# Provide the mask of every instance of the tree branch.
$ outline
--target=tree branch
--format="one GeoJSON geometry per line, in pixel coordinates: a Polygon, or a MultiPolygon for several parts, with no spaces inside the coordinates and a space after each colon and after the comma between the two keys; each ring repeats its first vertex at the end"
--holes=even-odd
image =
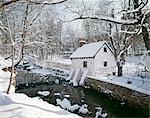
{"type": "Polygon", "coordinates": [[[63,21],[66,22],[71,22],[76,20],[87,19],[97,20],[101,20],[114,23],[126,25],[134,25],[138,23],[138,20],[119,20],[114,18],[108,17],[104,17],[90,16],[82,16],[78,17],[68,21],[63,21]]]}
{"type": "Polygon", "coordinates": [[[43,4],[44,5],[51,5],[60,4],[65,2],[69,0],[61,0],[63,1],[53,2],[46,2],[48,1],[41,2],[33,1],[29,1],[30,4],[39,5],[43,4]]]}
{"type": "Polygon", "coordinates": [[[15,3],[20,0],[10,0],[12,1],[7,1],[3,3],[0,5],[0,9],[4,8],[4,7],[13,3],[15,3]]]}
{"type": "MultiPolygon", "coordinates": [[[[27,1],[31,4],[38,5],[42,5],[40,4],[47,5],[54,5],[63,3],[69,0],[64,0],[56,2],[50,2],[44,1],[44,2],[30,1],[31,0],[27,1]]],[[[0,9],[4,8],[4,7],[9,5],[13,3],[15,3],[21,0],[10,0],[12,1],[7,1],[1,4],[0,5],[0,9]]]]}

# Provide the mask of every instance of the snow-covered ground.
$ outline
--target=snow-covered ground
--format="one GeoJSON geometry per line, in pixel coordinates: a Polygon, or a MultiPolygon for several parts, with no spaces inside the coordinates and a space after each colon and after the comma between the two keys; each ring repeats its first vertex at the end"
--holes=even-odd
{"type": "Polygon", "coordinates": [[[94,78],[96,77],[89,76],[87,77],[95,79],[105,82],[110,83],[124,87],[129,88],[129,89],[134,90],[138,92],[144,93],[150,95],[150,80],[148,80],[144,78],[143,77],[143,81],[142,82],[142,78],[138,77],[134,77],[130,76],[126,77],[128,76],[124,77],[126,76],[120,77],[113,76],[105,77],[101,77],[101,76],[94,78]],[[130,82],[131,80],[131,84],[129,84],[127,83],[129,79],[130,82]]]}
{"type": "Polygon", "coordinates": [[[3,118],[37,118],[79,118],[80,116],[70,113],[69,112],[64,110],[59,107],[57,107],[46,102],[41,99],[35,98],[31,98],[29,97],[24,94],[16,94],[18,93],[12,94],[0,93],[0,117],[3,118]]]}
{"type": "MultiPolygon", "coordinates": [[[[7,64],[1,56],[0,61],[1,62],[0,65],[0,118],[37,118],[80,118],[80,116],[76,115],[64,110],[57,106],[55,106],[44,101],[36,97],[37,98],[31,98],[24,94],[17,93],[11,92],[11,94],[6,94],[6,91],[9,83],[10,73],[9,71],[5,72],[2,70],[1,69],[2,68],[6,66],[7,66],[7,64]]],[[[50,93],[47,91],[40,91],[39,94],[46,95],[44,94],[48,95],[50,93]]],[[[12,86],[11,89],[13,88],[12,86]]]]}
{"type": "Polygon", "coordinates": [[[70,59],[67,59],[62,56],[58,55],[53,55],[53,57],[52,58],[47,60],[42,62],[44,64],[45,61],[45,64],[48,62],[61,63],[59,64],[71,65],[72,63],[70,59]]]}
{"type": "MultiPolygon", "coordinates": [[[[90,78],[96,79],[102,81],[110,83],[121,86],[128,88],[132,90],[150,95],[150,78],[142,77],[138,76],[138,72],[140,75],[141,73],[137,71],[140,70],[144,69],[145,68],[141,65],[138,65],[139,60],[136,58],[134,58],[134,61],[130,60],[129,59],[127,63],[126,61],[126,63],[123,67],[123,75],[122,77],[112,76],[108,76],[104,77],[101,75],[97,75],[96,77],[88,76],[90,78]],[[129,85],[128,81],[132,82],[129,85]]],[[[140,59],[139,56],[138,58],[140,59]]],[[[144,73],[143,75],[145,75],[144,73]]]]}

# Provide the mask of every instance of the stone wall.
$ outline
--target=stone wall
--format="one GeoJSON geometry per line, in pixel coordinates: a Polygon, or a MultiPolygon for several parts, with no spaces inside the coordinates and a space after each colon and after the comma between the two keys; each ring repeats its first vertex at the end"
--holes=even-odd
{"type": "Polygon", "coordinates": [[[86,84],[92,88],[98,91],[98,92],[105,93],[112,96],[113,97],[119,100],[124,102],[129,105],[129,106],[134,107],[143,112],[144,113],[149,114],[150,97],[150,96],[142,93],[140,93],[136,91],[120,86],[116,85],[101,81],[89,78],[86,79],[86,84]]]}

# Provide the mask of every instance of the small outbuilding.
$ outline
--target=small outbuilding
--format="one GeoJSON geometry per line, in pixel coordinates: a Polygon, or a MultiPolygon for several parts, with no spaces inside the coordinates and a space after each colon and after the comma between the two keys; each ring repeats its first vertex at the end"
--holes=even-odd
{"type": "Polygon", "coordinates": [[[79,68],[84,72],[86,70],[88,70],[88,75],[91,76],[103,75],[108,76],[106,75],[114,74],[116,71],[116,64],[112,48],[110,46],[106,41],[99,41],[101,42],[96,42],[83,45],[83,46],[78,48],[70,57],[72,61],[72,67],[70,68],[77,69],[75,68],[79,68]]]}

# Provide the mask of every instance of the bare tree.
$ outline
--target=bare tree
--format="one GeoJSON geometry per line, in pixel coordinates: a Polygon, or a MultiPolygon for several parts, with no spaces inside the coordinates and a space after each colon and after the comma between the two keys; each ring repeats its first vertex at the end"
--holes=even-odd
{"type": "Polygon", "coordinates": [[[10,39],[10,43],[9,43],[11,46],[12,47],[11,52],[12,53],[10,57],[12,57],[12,61],[11,74],[9,86],[7,92],[8,93],[9,93],[13,79],[14,70],[14,66],[16,66],[22,60],[23,56],[26,51],[25,52],[25,47],[32,44],[39,44],[39,42],[35,42],[29,41],[31,37],[29,35],[31,27],[34,21],[39,17],[40,13],[37,13],[36,17],[35,14],[32,17],[31,12],[35,10],[34,9],[33,6],[37,7],[40,6],[51,5],[60,4],[67,1],[68,0],[62,0],[55,2],[56,1],[51,2],[39,1],[41,2],[36,1],[32,1],[28,0],[24,1],[18,0],[12,0],[10,1],[4,1],[0,2],[0,12],[4,13],[6,18],[6,21],[5,26],[1,26],[1,23],[0,26],[0,30],[3,30],[1,31],[0,31],[3,37],[4,32],[5,33],[3,29],[5,29],[8,37],[6,41],[10,39]],[[19,47],[21,50],[19,54],[18,59],[16,64],[14,61],[17,57],[15,55],[15,51],[18,47],[17,46],[21,41],[21,49],[19,45],[19,47]],[[16,11],[13,9],[18,8],[23,15],[20,15],[18,19],[20,19],[20,21],[16,21],[15,17],[14,16],[17,14],[18,15],[17,13],[15,14],[16,11]],[[10,17],[14,17],[15,18],[11,21],[10,17]],[[18,28],[18,26],[19,22],[21,25],[20,24],[18,28]],[[23,18],[19,18],[22,17],[23,16],[23,18]],[[20,23],[21,21],[22,23],[22,24],[20,23]],[[20,36],[18,35],[19,33],[20,35],[20,36]],[[19,7],[22,6],[24,7],[19,7]],[[18,25],[15,25],[16,24],[18,25]],[[18,30],[15,30],[16,29],[18,30]]]}
{"type": "MultiPolygon", "coordinates": [[[[125,51],[126,53],[127,49],[132,45],[132,43],[137,39],[133,38],[140,34],[142,34],[147,50],[150,50],[150,42],[148,30],[149,25],[147,25],[150,21],[148,20],[150,16],[150,9],[145,7],[148,3],[148,0],[131,0],[133,1],[129,0],[128,2],[128,6],[124,1],[124,9],[118,14],[122,15],[122,18],[120,19],[115,18],[113,13],[112,11],[112,15],[108,16],[92,14],[93,15],[89,15],[86,10],[80,14],[78,12],[78,17],[75,18],[71,20],[65,21],[67,22],[71,22],[77,20],[91,20],[104,21],[109,23],[110,27],[110,32],[107,32],[110,38],[110,41],[112,46],[114,50],[114,53],[118,67],[118,76],[122,76],[122,61],[124,61],[125,51]],[[113,38],[111,31],[114,30],[115,27],[117,41],[113,38]],[[123,46],[121,48],[120,44],[120,40],[121,41],[123,46]],[[116,28],[120,25],[123,28],[116,28]],[[121,34],[121,36],[118,35],[121,34]],[[120,30],[122,31],[117,31],[120,30]],[[88,14],[85,14],[86,13],[88,14]]],[[[75,11],[74,14],[75,12],[77,16],[77,14],[75,11]]],[[[89,23],[88,26],[89,28],[89,23]]]]}

